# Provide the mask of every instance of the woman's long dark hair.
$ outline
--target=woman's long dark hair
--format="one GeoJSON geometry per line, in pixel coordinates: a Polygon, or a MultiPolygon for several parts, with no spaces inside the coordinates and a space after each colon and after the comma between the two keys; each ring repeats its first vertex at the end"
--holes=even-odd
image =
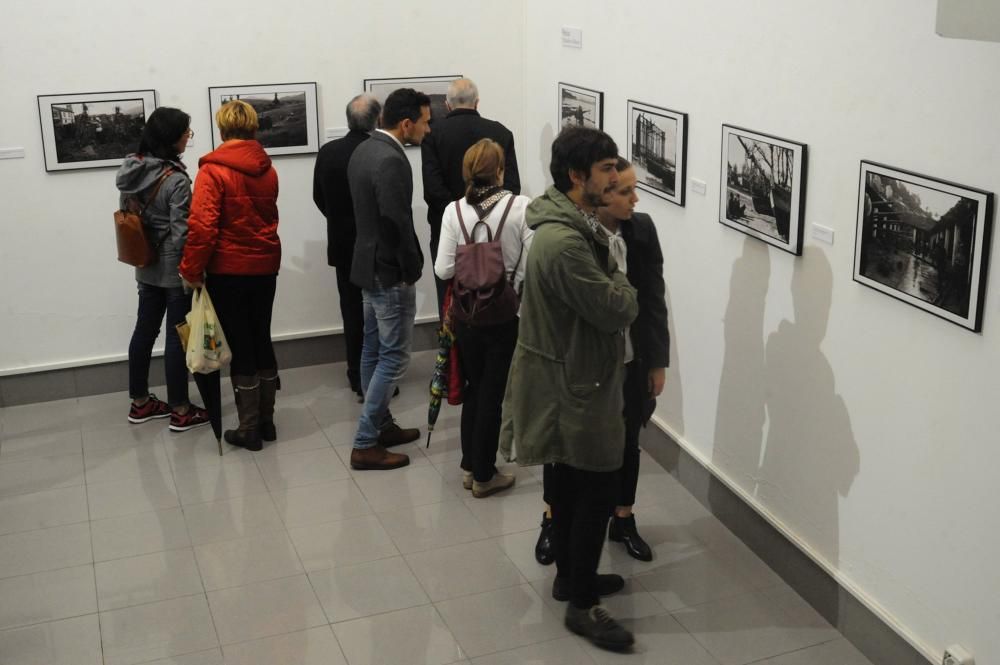
{"type": "Polygon", "coordinates": [[[188,130],[190,126],[190,115],[178,109],[169,107],[161,107],[154,110],[152,114],[147,118],[137,150],[140,154],[153,156],[164,160],[179,161],[176,145],[188,130]]]}

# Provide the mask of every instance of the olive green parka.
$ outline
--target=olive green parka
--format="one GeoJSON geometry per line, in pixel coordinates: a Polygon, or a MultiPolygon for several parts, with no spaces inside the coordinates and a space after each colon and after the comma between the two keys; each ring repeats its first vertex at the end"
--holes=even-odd
{"type": "Polygon", "coordinates": [[[519,336],[508,378],[503,408],[500,448],[505,458],[521,465],[560,463],[585,471],[612,471],[622,467],[625,436],[623,418],[624,330],[638,314],[637,294],[609,255],[606,236],[592,228],[574,202],[552,186],[528,206],[525,220],[535,233],[527,258],[520,313],[519,336]]]}

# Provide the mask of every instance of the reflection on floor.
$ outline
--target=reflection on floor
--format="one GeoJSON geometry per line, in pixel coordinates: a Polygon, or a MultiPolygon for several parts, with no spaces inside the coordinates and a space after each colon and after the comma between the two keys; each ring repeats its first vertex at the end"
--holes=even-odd
{"type": "MultiPolygon", "coordinates": [[[[347,387],[342,364],[285,370],[276,419],[280,440],[256,454],[229,447],[220,459],[210,431],[170,434],[163,420],[128,426],[124,393],[0,409],[0,663],[66,665],[154,663],[161,665],[265,664],[269,665],[474,663],[478,665],[628,663],[695,665],[867,665],[867,661],[647,456],[643,460],[636,511],[642,533],[655,548],[655,562],[644,564],[628,558],[618,544],[608,544],[601,568],[628,576],[627,588],[605,604],[637,634],[634,654],[601,653],[562,628],[562,605],[550,597],[553,568],[536,565],[532,554],[542,507],[539,469],[518,469],[515,490],[480,501],[461,488],[457,408],[444,406],[431,447],[406,446],[412,466],[392,472],[352,472],[346,462],[359,409],[347,387]]],[[[424,425],[433,353],[417,354],[392,409],[403,426],[424,425]]],[[[226,404],[227,421],[233,421],[231,395],[226,404]]]]}

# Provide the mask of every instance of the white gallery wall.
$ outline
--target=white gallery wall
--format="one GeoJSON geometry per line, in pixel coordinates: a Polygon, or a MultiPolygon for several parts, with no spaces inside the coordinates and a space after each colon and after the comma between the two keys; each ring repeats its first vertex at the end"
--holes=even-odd
{"type": "MultiPolygon", "coordinates": [[[[316,81],[319,85],[320,129],[346,126],[344,106],[362,87],[363,78],[464,74],[474,78],[481,88],[481,110],[521,135],[521,6],[482,3],[474,7],[456,0],[434,0],[408,5],[315,0],[280,3],[252,0],[240,2],[123,3],[107,1],[50,4],[13,0],[2,5],[4,35],[0,42],[0,148],[24,147],[26,158],[0,161],[0,375],[123,359],[134,322],[137,298],[131,268],[117,262],[111,213],[118,207],[114,168],[46,173],[42,155],[36,95],[145,89],[157,90],[159,104],[180,107],[191,115],[195,138],[184,159],[194,177],[199,156],[212,149],[208,86],[316,81]],[[456,16],[489,29],[477,30],[460,45],[461,33],[449,28],[456,16]]],[[[334,270],[326,265],[326,224],[311,199],[314,154],[274,158],[280,182],[279,209],[283,255],[273,328],[276,338],[314,335],[342,329],[334,270]]],[[[422,197],[419,148],[408,150],[415,176],[414,219],[425,256],[424,276],[418,285],[418,320],[437,319],[426,210],[422,197]]]]}
{"type": "Polygon", "coordinates": [[[1000,44],[942,39],[935,34],[936,0],[769,0],[757,2],[664,0],[623,5],[566,1],[528,3],[526,17],[525,130],[533,160],[525,160],[526,179],[536,183],[547,176],[547,149],[557,122],[556,83],[561,80],[605,92],[605,127],[625,150],[626,102],[629,98],[689,113],[688,176],[707,182],[707,196],[689,190],[684,209],[644,194],[637,208],[653,215],[663,248],[673,339],[673,368],[656,419],[692,452],[731,483],[938,662],[944,646],[962,642],[982,663],[1000,662],[1000,523],[995,506],[1000,452],[1000,257],[995,240],[982,335],[970,332],[851,281],[860,159],[867,159],[1000,193],[1000,76],[1000,44]],[[721,123],[731,124],[809,144],[805,252],[798,258],[718,224],[721,123]],[[583,49],[560,47],[561,26],[582,28],[583,49]],[[811,222],[834,229],[832,246],[809,236],[811,222]]]}

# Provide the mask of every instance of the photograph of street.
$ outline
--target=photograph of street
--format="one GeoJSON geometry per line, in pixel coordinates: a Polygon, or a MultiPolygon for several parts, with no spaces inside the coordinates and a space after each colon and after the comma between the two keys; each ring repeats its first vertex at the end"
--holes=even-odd
{"type": "Polygon", "coordinates": [[[986,195],[904,172],[863,163],[856,258],[856,278],[931,311],[965,321],[974,320],[983,266],[977,257],[981,252],[985,218],[986,195]]]}

